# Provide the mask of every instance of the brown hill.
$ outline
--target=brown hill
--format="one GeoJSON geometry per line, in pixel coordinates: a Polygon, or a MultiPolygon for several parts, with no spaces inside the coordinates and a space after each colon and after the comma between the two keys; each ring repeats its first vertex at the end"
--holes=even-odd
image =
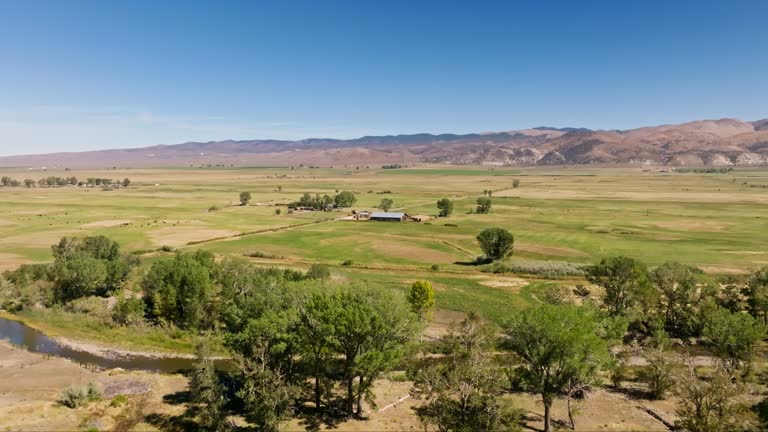
{"type": "Polygon", "coordinates": [[[309,139],[297,141],[266,140],[199,142],[131,149],[122,149],[69,153],[0,157],[0,166],[31,167],[123,167],[203,165],[267,166],[306,165],[323,166],[368,165],[427,162],[465,165],[520,166],[578,164],[618,164],[696,166],[745,166],[768,165],[768,119],[751,122],[729,119],[697,121],[678,125],[666,125],[621,131],[596,131],[570,128],[560,129],[543,127],[516,131],[469,134],[422,134],[387,136],[368,136],[350,140],[326,139],[309,139]]]}

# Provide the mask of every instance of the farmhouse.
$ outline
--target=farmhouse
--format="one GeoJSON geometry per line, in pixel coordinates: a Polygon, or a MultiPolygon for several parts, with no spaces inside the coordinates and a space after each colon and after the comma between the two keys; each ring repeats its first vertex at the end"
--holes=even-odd
{"type": "Polygon", "coordinates": [[[373,212],[370,217],[370,220],[377,221],[388,221],[401,222],[406,220],[407,216],[405,213],[399,212],[373,212]]]}

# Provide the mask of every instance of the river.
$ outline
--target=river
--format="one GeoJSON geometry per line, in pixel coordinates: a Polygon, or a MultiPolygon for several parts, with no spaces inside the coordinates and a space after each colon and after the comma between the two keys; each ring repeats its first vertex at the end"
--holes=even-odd
{"type": "MultiPolygon", "coordinates": [[[[23,347],[29,351],[63,357],[79,363],[94,365],[107,369],[118,368],[130,370],[141,370],[164,373],[172,373],[191,368],[194,360],[190,358],[178,357],[164,357],[160,358],[137,355],[118,355],[107,357],[98,356],[88,352],[76,350],[58,343],[41,332],[26,325],[24,323],[0,317],[0,339],[7,339],[14,345],[23,347]]],[[[226,360],[216,362],[218,368],[226,368],[228,363],[226,360]]]]}

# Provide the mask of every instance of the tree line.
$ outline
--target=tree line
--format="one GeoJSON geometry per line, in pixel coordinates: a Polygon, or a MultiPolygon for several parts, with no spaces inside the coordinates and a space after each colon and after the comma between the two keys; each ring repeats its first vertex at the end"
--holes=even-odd
{"type": "Polygon", "coordinates": [[[68,177],[50,176],[36,180],[28,178],[20,181],[4,175],[0,180],[0,186],[9,187],[18,187],[22,185],[28,188],[36,187],[51,187],[74,186],[98,186],[113,187],[118,186],[127,187],[131,184],[131,180],[127,178],[115,180],[107,178],[98,178],[90,177],[85,180],[78,180],[75,176],[68,177]]]}

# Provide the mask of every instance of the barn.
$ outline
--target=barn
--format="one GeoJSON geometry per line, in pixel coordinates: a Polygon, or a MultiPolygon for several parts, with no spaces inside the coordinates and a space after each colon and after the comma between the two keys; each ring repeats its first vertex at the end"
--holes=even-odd
{"type": "Polygon", "coordinates": [[[405,213],[399,212],[373,212],[370,217],[370,220],[377,221],[389,221],[400,222],[405,221],[406,217],[407,217],[405,213]]]}

